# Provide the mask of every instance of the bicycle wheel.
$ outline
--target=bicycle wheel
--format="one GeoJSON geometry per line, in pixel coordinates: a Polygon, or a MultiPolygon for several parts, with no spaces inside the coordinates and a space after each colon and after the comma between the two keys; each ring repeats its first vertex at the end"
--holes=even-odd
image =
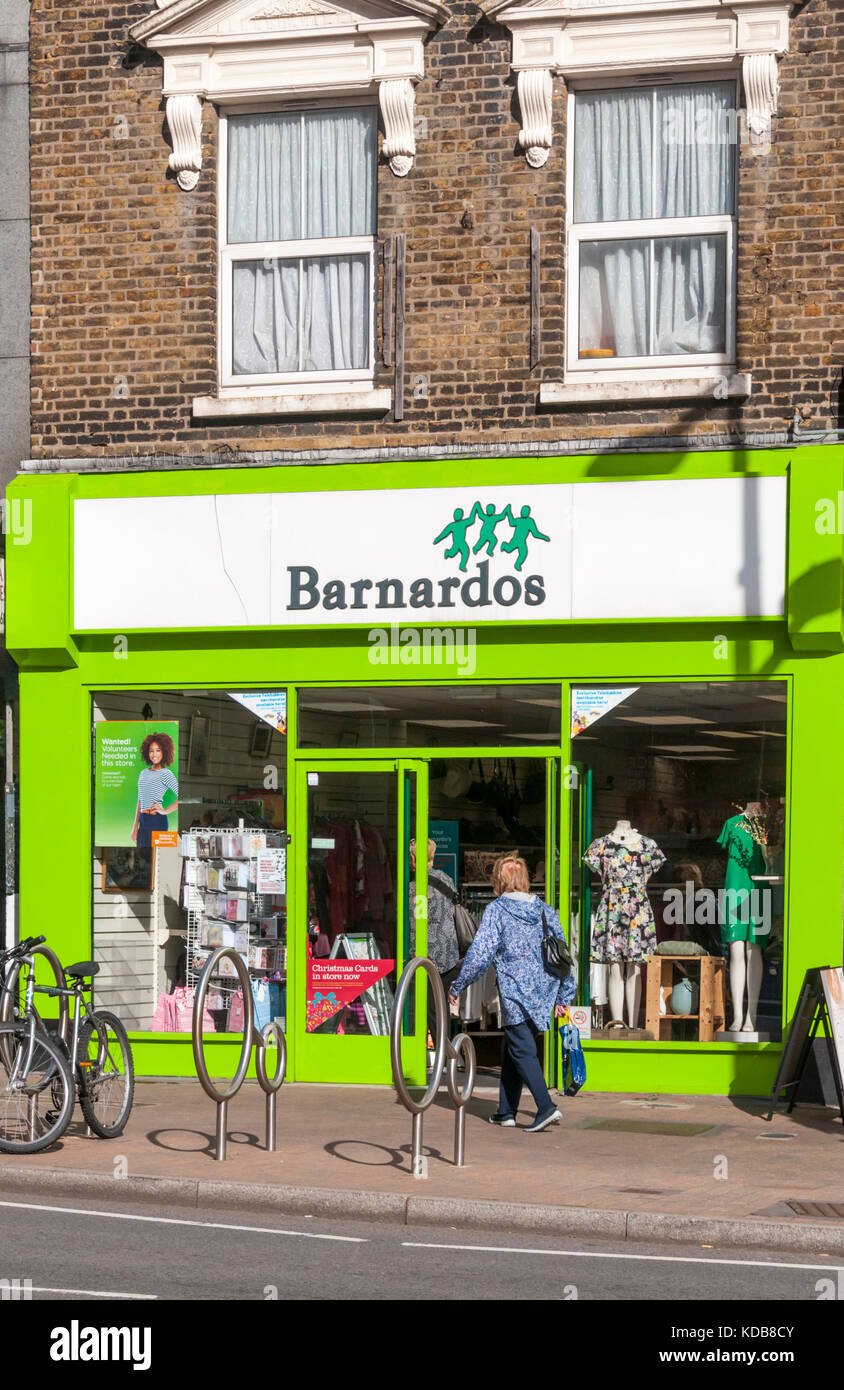
{"type": "Polygon", "coordinates": [[[79,1066],[80,1102],[83,1114],[90,1127],[99,1137],[116,1138],[123,1132],[132,1108],[134,1089],[134,1068],[131,1050],[124,1024],[110,1012],[89,1013],[82,1026],[79,1037],[79,1066]]]}
{"type": "Polygon", "coordinates": [[[48,1148],[62,1136],[70,1123],[75,1101],[75,1090],[67,1063],[59,1045],[41,1034],[36,1035],[30,1056],[28,1030],[14,1023],[0,1024],[0,1152],[25,1154],[36,1153],[48,1148]]]}

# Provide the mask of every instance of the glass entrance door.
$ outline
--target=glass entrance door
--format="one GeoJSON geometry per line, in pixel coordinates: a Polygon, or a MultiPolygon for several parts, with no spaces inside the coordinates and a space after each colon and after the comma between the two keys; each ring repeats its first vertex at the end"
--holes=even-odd
{"type": "MultiPolygon", "coordinates": [[[[306,1080],[376,1082],[390,1081],[389,1039],[393,1000],[400,974],[412,953],[424,954],[426,946],[426,883],[420,875],[411,900],[410,842],[427,828],[427,768],[416,761],[318,761],[298,769],[299,793],[294,1011],[298,1078],[306,1080]]],[[[424,1008],[410,1006],[403,1022],[406,1036],[403,1052],[408,1077],[425,1082],[424,1008]]]]}

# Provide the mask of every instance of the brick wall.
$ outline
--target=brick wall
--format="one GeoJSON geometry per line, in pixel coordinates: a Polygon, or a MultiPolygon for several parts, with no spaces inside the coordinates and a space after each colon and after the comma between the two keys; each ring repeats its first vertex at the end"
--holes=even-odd
{"type": "MultiPolygon", "coordinates": [[[[838,425],[842,359],[842,145],[844,141],[844,13],[823,0],[813,0],[792,18],[792,51],[780,64],[781,97],[770,154],[740,150],[738,370],[754,374],[749,401],[700,402],[667,407],[539,410],[538,384],[562,373],[565,90],[556,79],[554,148],[544,169],[530,170],[516,142],[520,121],[509,64],[510,36],[469,3],[452,4],[452,18],[426,44],[426,76],[417,89],[417,114],[428,122],[411,176],[397,180],[384,163],[379,166],[379,237],[407,234],[406,419],[321,418],[265,422],[192,423],[191,398],[216,392],[216,118],[211,105],[204,106],[203,169],[196,191],[184,194],[170,175],[159,58],[127,51],[128,26],[152,10],[152,0],[77,5],[32,0],[32,456],[42,458],[107,454],[409,445],[499,444],[609,436],[700,435],[783,429],[796,403],[820,426],[838,425]],[[542,362],[529,369],[529,227],[542,235],[542,362]],[[428,401],[413,399],[413,378],[428,378],[428,401]]],[[[392,371],[378,366],[376,385],[392,385],[392,371]]]]}

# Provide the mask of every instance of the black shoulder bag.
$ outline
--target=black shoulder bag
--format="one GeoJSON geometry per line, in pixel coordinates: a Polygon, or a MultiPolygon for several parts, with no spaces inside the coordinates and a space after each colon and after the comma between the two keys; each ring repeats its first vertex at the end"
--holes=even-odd
{"type": "Polygon", "coordinates": [[[544,967],[547,973],[560,980],[564,980],[570,975],[573,964],[572,956],[566,941],[562,938],[557,938],[548,927],[545,912],[543,908],[542,915],[543,937],[541,945],[542,956],[544,967]]]}

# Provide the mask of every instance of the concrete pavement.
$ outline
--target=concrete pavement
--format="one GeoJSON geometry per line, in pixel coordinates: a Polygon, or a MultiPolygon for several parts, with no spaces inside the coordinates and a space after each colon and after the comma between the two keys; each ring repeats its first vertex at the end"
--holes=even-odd
{"type": "Polygon", "coordinates": [[[522,1112],[518,1128],[503,1131],[485,1122],[497,1099],[492,1086],[477,1089],[467,1116],[467,1165],[460,1170],[452,1164],[453,1111],[444,1090],[423,1119],[427,1178],[417,1179],[410,1174],[410,1118],[389,1088],[290,1084],[279,1095],[277,1152],[264,1151],[264,1098],[256,1084],[248,1082],[229,1106],[228,1161],[218,1164],[213,1155],[215,1108],[195,1081],[137,1081],[134,1111],[123,1137],[109,1142],[86,1137],[80,1114],[61,1144],[45,1154],[26,1157],[0,1155],[0,1190],[63,1194],[96,1193],[100,1200],[138,1200],[440,1225],[550,1231],[625,1239],[686,1241],[844,1254],[844,1222],[820,1204],[844,1203],[844,1127],[836,1110],[804,1106],[766,1122],[767,1101],[706,1097],[585,1093],[561,1101],[563,1123],[534,1136],[523,1131],[533,1114],[522,1112]],[[799,1215],[789,1202],[808,1204],[799,1215]]]}

